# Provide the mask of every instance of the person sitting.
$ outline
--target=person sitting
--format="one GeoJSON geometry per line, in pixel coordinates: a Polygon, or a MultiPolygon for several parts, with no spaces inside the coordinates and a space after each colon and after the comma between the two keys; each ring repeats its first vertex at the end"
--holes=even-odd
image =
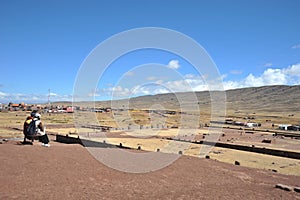
{"type": "Polygon", "coordinates": [[[39,136],[40,141],[42,142],[42,146],[49,147],[50,147],[49,143],[49,139],[44,126],[41,120],[41,115],[39,113],[35,113],[33,120],[35,120],[36,127],[37,129],[37,133],[39,136]]]}
{"type": "Polygon", "coordinates": [[[30,116],[27,117],[23,125],[23,130],[24,138],[23,143],[26,144],[26,138],[30,140],[31,140],[32,143],[37,137],[35,134],[32,134],[28,133],[28,129],[29,125],[33,119],[34,116],[36,112],[37,111],[33,111],[30,116]]]}
{"type": "Polygon", "coordinates": [[[23,129],[24,139],[23,143],[25,144],[26,142],[26,138],[31,140],[33,143],[34,139],[39,138],[39,142],[40,140],[42,142],[42,146],[49,147],[50,147],[49,143],[49,139],[46,133],[45,128],[41,120],[41,115],[35,111],[33,111],[30,116],[27,117],[24,123],[23,129]]]}

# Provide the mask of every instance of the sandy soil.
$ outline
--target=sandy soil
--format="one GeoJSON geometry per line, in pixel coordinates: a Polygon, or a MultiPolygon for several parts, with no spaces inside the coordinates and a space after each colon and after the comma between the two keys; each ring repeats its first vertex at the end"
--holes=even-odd
{"type": "Polygon", "coordinates": [[[107,167],[92,157],[85,148],[79,145],[70,145],[62,144],[51,141],[51,148],[41,147],[39,143],[35,141],[34,145],[23,145],[16,141],[8,141],[0,145],[0,157],[1,161],[0,170],[0,199],[246,199],[300,199],[300,194],[293,191],[285,191],[273,187],[278,183],[294,186],[299,186],[300,181],[300,177],[277,174],[270,171],[253,169],[241,166],[236,166],[211,160],[182,156],[172,164],[158,171],[142,174],[131,174],[118,171],[107,167]]]}
{"type": "MultiPolygon", "coordinates": [[[[93,133],[83,134],[79,137],[84,138],[85,135],[89,139],[101,142],[105,141],[108,143],[118,145],[122,142],[122,145],[136,149],[140,146],[143,150],[156,152],[158,148],[162,152],[174,153],[176,154],[180,151],[182,151],[184,155],[199,157],[200,151],[203,145],[197,144],[190,144],[181,142],[166,140],[166,137],[179,137],[177,136],[179,129],[154,130],[148,129],[143,130],[115,131],[105,133],[106,138],[102,138],[100,133],[93,133]],[[168,148],[170,143],[172,143],[172,149],[168,148]]],[[[212,159],[232,164],[238,161],[244,166],[252,167],[260,169],[264,169],[276,171],[278,173],[300,176],[300,160],[255,153],[217,147],[213,147],[210,151],[209,154],[212,159]]],[[[220,136],[220,141],[238,144],[251,145],[262,147],[277,149],[282,149],[295,151],[299,151],[299,140],[287,138],[274,137],[269,133],[261,133],[259,132],[251,134],[244,134],[240,135],[240,131],[234,130],[228,130],[224,130],[225,136],[220,136]],[[264,143],[260,142],[265,138],[273,140],[271,144],[264,143]]],[[[191,130],[187,129],[183,132],[194,134],[196,140],[202,140],[202,136],[208,133],[208,129],[191,130]]],[[[182,134],[181,139],[186,139],[189,137],[182,134]]]]}
{"type": "MultiPolygon", "coordinates": [[[[238,161],[242,164],[240,165],[261,169],[274,170],[279,173],[286,174],[295,175],[300,177],[300,160],[280,157],[249,152],[236,150],[217,147],[213,147],[208,155],[213,159],[224,162],[228,163],[233,164],[238,161]]],[[[156,151],[160,148],[160,152],[179,153],[177,152],[182,151],[184,155],[186,155],[195,157],[199,157],[200,151],[202,146],[198,144],[190,144],[174,141],[172,141],[173,148],[168,150],[167,146],[170,141],[157,138],[144,139],[140,138],[128,138],[125,137],[121,138],[105,138],[107,139],[94,138],[93,140],[101,142],[105,141],[108,143],[118,145],[121,143],[124,146],[130,147],[136,149],[139,145],[143,150],[150,151],[156,151]]]]}
{"type": "MultiPolygon", "coordinates": [[[[106,139],[96,138],[97,141],[101,141],[105,140],[109,143],[118,145],[121,143],[125,146],[136,148],[140,145],[143,150],[152,151],[157,151],[158,148],[162,152],[167,152],[178,153],[178,151],[182,151],[184,155],[199,157],[201,145],[194,144],[186,146],[187,145],[180,142],[173,142],[177,147],[174,152],[174,147],[171,151],[163,148],[170,142],[161,138],[172,137],[177,137],[179,129],[162,129],[164,130],[147,129],[137,130],[123,131],[113,131],[105,133],[107,137],[106,139]]],[[[299,160],[278,157],[253,153],[228,149],[214,147],[209,154],[212,159],[232,164],[237,160],[244,166],[252,167],[261,169],[274,170],[279,173],[294,175],[300,176],[300,164],[299,160]]],[[[296,151],[300,151],[299,140],[277,136],[273,138],[272,133],[260,132],[254,132],[253,135],[240,130],[223,129],[224,135],[219,138],[220,142],[225,142],[263,147],[277,149],[282,149],[296,151]],[[268,139],[273,140],[271,144],[264,143],[260,142],[264,139],[268,139]]],[[[72,124],[46,124],[47,131],[54,134],[58,133],[64,135],[77,132],[77,131],[72,124]]],[[[23,138],[21,128],[8,126],[0,128],[0,138],[23,138]]],[[[208,129],[200,129],[194,130],[184,129],[184,132],[189,132],[194,134],[196,140],[201,140],[204,135],[208,133],[208,129]]],[[[93,129],[82,129],[83,135],[87,135],[90,137],[96,136],[103,133],[93,129]]],[[[16,123],[13,119],[20,120],[24,118],[22,113],[17,116],[11,112],[9,117],[3,119],[11,121],[12,124],[16,123]]],[[[187,139],[184,134],[179,138],[187,139]]]]}

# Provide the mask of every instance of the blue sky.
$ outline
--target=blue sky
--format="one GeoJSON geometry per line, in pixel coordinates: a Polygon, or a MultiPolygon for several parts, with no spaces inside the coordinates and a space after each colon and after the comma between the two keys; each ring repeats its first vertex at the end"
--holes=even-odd
{"type": "MultiPolygon", "coordinates": [[[[266,85],[283,84],[291,85],[300,84],[300,0],[266,0],[262,1],[230,0],[225,1],[217,0],[208,1],[200,0],[190,1],[162,0],[86,1],[32,1],[2,0],[0,4],[0,64],[1,68],[0,91],[0,102],[5,103],[10,101],[41,102],[47,101],[48,89],[51,88],[51,101],[66,100],[71,100],[73,92],[73,86],[79,69],[84,60],[97,45],[113,35],[133,28],[152,27],[159,27],[171,29],[182,33],[194,39],[205,49],[214,61],[223,79],[225,89],[266,85]]],[[[109,99],[113,90],[120,98],[129,96],[135,89],[135,95],[152,94],[163,92],[167,92],[166,87],[174,91],[184,91],[189,90],[181,83],[188,82],[192,90],[205,90],[205,85],[201,77],[186,60],[177,55],[157,50],[143,50],[125,55],[113,63],[99,80],[99,84],[94,94],[98,100],[109,99]],[[164,85],[165,89],[156,86],[138,87],[132,83],[126,85],[123,77],[130,76],[132,81],[136,79],[135,74],[131,72],[135,67],[148,63],[158,63],[179,73],[181,77],[176,80],[176,75],[168,78],[160,76],[161,72],[156,68],[143,79],[164,85]]]]}

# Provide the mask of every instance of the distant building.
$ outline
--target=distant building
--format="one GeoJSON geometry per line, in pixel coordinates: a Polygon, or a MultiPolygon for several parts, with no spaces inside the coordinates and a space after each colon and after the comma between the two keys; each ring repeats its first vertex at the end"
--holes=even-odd
{"type": "Polygon", "coordinates": [[[234,122],[232,118],[226,118],[225,120],[225,124],[233,124],[234,122]]]}
{"type": "Polygon", "coordinates": [[[74,112],[74,108],[72,107],[67,107],[66,112],[69,113],[73,113],[74,112]]]}
{"type": "Polygon", "coordinates": [[[249,122],[248,123],[247,122],[245,126],[250,128],[254,127],[258,127],[261,125],[259,123],[249,122]]]}
{"type": "Polygon", "coordinates": [[[296,131],[300,131],[300,125],[293,125],[291,126],[290,126],[286,129],[296,131]]]}
{"type": "Polygon", "coordinates": [[[288,127],[292,125],[289,124],[281,124],[277,127],[281,130],[288,130],[288,127]]]}
{"type": "Polygon", "coordinates": [[[16,111],[20,109],[21,108],[20,104],[10,103],[8,105],[8,110],[12,111],[16,111]]]}
{"type": "Polygon", "coordinates": [[[232,123],[235,125],[240,126],[245,126],[245,123],[243,122],[236,121],[232,123]]]}

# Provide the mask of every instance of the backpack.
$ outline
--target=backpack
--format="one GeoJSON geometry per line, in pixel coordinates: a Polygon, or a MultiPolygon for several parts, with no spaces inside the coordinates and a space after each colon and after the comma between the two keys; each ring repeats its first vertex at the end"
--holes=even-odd
{"type": "Polygon", "coordinates": [[[28,125],[26,129],[26,135],[34,135],[38,132],[37,131],[35,120],[31,120],[31,121],[28,125]]]}

